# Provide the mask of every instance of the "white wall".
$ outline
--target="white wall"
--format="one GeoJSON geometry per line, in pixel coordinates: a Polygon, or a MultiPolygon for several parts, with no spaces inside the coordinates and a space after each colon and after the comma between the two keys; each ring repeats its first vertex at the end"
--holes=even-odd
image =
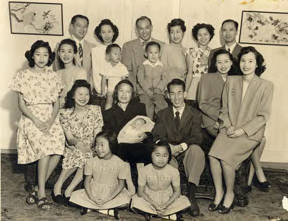
{"type": "MultiPolygon", "coordinates": [[[[154,28],[153,36],[168,43],[166,28],[169,21],[173,18],[179,17],[184,19],[187,25],[187,31],[183,43],[185,47],[190,47],[195,44],[191,37],[191,29],[196,23],[201,22],[210,23],[215,27],[216,31],[215,35],[210,44],[212,48],[220,46],[219,30],[223,19],[231,18],[237,20],[240,24],[242,10],[276,11],[288,12],[288,0],[265,0],[245,1],[253,3],[245,4],[244,0],[204,0],[200,1],[182,0],[117,0],[113,1],[101,0],[84,0],[80,1],[66,0],[54,0],[53,2],[63,3],[63,11],[64,35],[68,37],[68,27],[71,17],[75,14],[83,14],[88,16],[90,20],[89,30],[87,34],[87,39],[97,44],[93,34],[95,26],[104,18],[109,18],[118,26],[120,33],[117,42],[121,45],[126,41],[135,38],[135,32],[134,25],[136,18],[142,15],[147,15],[152,19],[154,28]]],[[[53,48],[63,37],[56,36],[14,35],[10,34],[10,26],[8,10],[8,0],[0,0],[0,6],[1,10],[0,17],[1,20],[0,29],[2,36],[0,42],[1,82],[0,99],[0,120],[1,124],[0,139],[0,149],[15,149],[16,131],[19,114],[17,107],[17,102],[15,94],[8,89],[9,82],[17,70],[21,69],[25,61],[24,53],[36,39],[43,39],[50,42],[53,48]]],[[[288,132],[287,128],[288,122],[288,102],[286,96],[286,85],[288,82],[288,75],[286,69],[286,65],[288,54],[288,47],[280,46],[269,46],[257,45],[256,48],[260,50],[266,59],[267,66],[267,70],[263,75],[263,77],[272,81],[275,89],[274,95],[272,116],[268,124],[266,134],[267,142],[262,161],[271,162],[288,162],[288,132]]]]}

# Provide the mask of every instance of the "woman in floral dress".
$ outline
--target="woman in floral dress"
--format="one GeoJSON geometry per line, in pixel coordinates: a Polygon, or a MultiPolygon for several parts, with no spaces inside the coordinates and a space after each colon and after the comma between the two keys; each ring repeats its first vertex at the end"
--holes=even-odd
{"type": "MultiPolygon", "coordinates": [[[[30,68],[19,72],[15,75],[12,82],[11,89],[18,93],[19,104],[19,108],[22,114],[18,127],[17,138],[18,164],[27,164],[38,161],[38,198],[37,203],[39,208],[44,209],[49,209],[51,205],[46,197],[45,188],[45,184],[58,163],[61,155],[63,155],[65,144],[65,137],[58,118],[59,104],[59,97],[63,87],[61,81],[57,74],[48,68],[52,63],[55,56],[52,52],[48,42],[38,40],[32,45],[30,50],[24,54],[29,63],[30,68]]],[[[37,193],[34,194],[35,198],[37,193]]]]}
{"type": "Polygon", "coordinates": [[[196,24],[192,29],[192,35],[196,42],[197,42],[197,46],[189,49],[187,58],[188,68],[188,73],[186,81],[186,85],[187,95],[186,99],[196,101],[196,95],[199,81],[203,73],[208,73],[208,59],[211,49],[208,45],[213,37],[214,35],[214,29],[212,25],[203,23],[201,24],[196,24]]]}
{"type": "Polygon", "coordinates": [[[52,199],[58,203],[63,203],[68,201],[72,192],[81,181],[83,178],[83,167],[88,159],[93,157],[92,147],[94,143],[95,136],[102,130],[103,122],[100,106],[94,105],[89,105],[91,102],[91,95],[90,84],[84,80],[76,80],[70,91],[68,92],[64,108],[60,110],[60,121],[64,130],[66,138],[66,147],[63,160],[61,173],[54,187],[54,192],[52,192],[52,199]],[[61,193],[61,188],[66,179],[76,171],[76,174],[72,181],[65,191],[63,199],[61,193]]]}

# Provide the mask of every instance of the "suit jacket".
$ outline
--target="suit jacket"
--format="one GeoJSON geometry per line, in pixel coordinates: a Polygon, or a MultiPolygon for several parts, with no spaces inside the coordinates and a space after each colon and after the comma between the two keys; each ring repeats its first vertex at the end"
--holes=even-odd
{"type": "Polygon", "coordinates": [[[201,77],[198,88],[197,99],[199,106],[199,107],[202,112],[202,123],[204,128],[215,125],[215,124],[218,119],[221,107],[221,99],[224,86],[225,83],[220,73],[210,73],[206,74],[203,74],[201,77]]]}
{"type": "MultiPolygon", "coordinates": [[[[242,48],[242,46],[240,46],[237,42],[236,45],[233,50],[232,53],[232,55],[235,61],[239,60],[238,59],[238,56],[242,48]]],[[[210,67],[212,58],[215,52],[220,49],[225,49],[225,46],[223,45],[224,46],[214,49],[211,50],[208,58],[208,67],[210,67]]]]}
{"type": "Polygon", "coordinates": [[[179,129],[176,128],[172,105],[158,112],[156,118],[157,119],[154,127],[152,131],[153,136],[155,141],[159,139],[166,141],[171,144],[176,145],[184,142],[188,145],[196,144],[200,145],[202,141],[201,120],[201,113],[196,109],[186,104],[182,116],[181,116],[179,129]]]}
{"type": "MultiPolygon", "coordinates": [[[[82,66],[86,71],[88,75],[88,79],[90,82],[91,78],[92,68],[91,49],[96,46],[85,39],[83,42],[82,48],[83,46],[83,66],[82,66]]],[[[58,52],[59,42],[56,46],[55,51],[56,58],[53,65],[53,69],[56,71],[60,69],[60,67],[58,57],[58,52]]],[[[79,60],[79,55],[77,52],[77,55],[75,57],[75,61],[77,66],[81,67],[80,58],[79,60]]]]}
{"type": "MultiPolygon", "coordinates": [[[[135,89],[137,89],[137,80],[136,76],[138,71],[139,66],[145,61],[144,53],[145,55],[145,49],[141,43],[140,39],[138,38],[124,43],[122,50],[122,62],[127,68],[129,72],[129,79],[133,84],[135,89]]],[[[164,43],[158,40],[152,38],[152,41],[155,41],[161,44],[161,48],[164,43]]]]}
{"type": "Polygon", "coordinates": [[[260,78],[256,76],[251,80],[242,101],[242,95],[243,83],[242,76],[228,76],[226,83],[223,90],[222,101],[222,108],[220,112],[219,119],[222,121],[221,128],[228,128],[229,126],[233,126],[237,129],[238,128],[242,128],[248,136],[249,139],[255,140],[260,142],[264,135],[266,123],[271,113],[272,100],[273,94],[273,84],[269,81],[260,78]]]}

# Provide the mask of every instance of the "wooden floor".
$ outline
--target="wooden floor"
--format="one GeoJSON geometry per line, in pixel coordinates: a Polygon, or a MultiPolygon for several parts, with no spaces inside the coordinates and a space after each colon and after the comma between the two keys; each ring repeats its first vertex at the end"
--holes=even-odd
{"type": "MultiPolygon", "coordinates": [[[[74,208],[70,208],[63,206],[54,205],[50,211],[40,211],[35,205],[29,206],[25,203],[25,199],[26,193],[24,189],[24,177],[21,167],[16,162],[16,155],[1,154],[1,220],[42,221],[51,220],[55,221],[90,220],[114,220],[114,219],[94,212],[90,212],[84,216],[81,216],[78,209],[74,208]]],[[[263,221],[267,220],[280,221],[288,220],[288,212],[282,209],[282,199],[285,194],[288,197],[287,191],[288,187],[288,171],[271,169],[264,169],[267,175],[269,180],[272,184],[272,188],[269,193],[264,193],[254,188],[249,197],[250,204],[246,208],[235,207],[231,213],[227,215],[221,215],[216,212],[212,213],[207,210],[209,202],[208,200],[199,200],[199,203],[202,215],[200,217],[194,218],[184,213],[184,220],[214,221],[235,221],[263,221]]],[[[140,215],[135,214],[127,210],[120,211],[121,220],[139,221],[145,219],[140,215]]],[[[50,190],[46,190],[50,200],[50,190]]],[[[162,220],[158,218],[154,218],[151,220],[162,220]]]]}

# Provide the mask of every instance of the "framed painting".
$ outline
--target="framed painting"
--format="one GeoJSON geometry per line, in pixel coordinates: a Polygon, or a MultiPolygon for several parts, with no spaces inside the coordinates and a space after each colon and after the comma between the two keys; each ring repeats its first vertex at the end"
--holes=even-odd
{"type": "Polygon", "coordinates": [[[46,35],[63,36],[63,8],[61,3],[53,3],[31,2],[25,2],[9,1],[9,6],[10,26],[11,34],[16,34],[39,35],[46,35]]]}
{"type": "Polygon", "coordinates": [[[239,38],[239,43],[251,44],[274,45],[288,46],[288,13],[280,12],[275,12],[253,11],[242,11],[241,26],[239,38]]]}

